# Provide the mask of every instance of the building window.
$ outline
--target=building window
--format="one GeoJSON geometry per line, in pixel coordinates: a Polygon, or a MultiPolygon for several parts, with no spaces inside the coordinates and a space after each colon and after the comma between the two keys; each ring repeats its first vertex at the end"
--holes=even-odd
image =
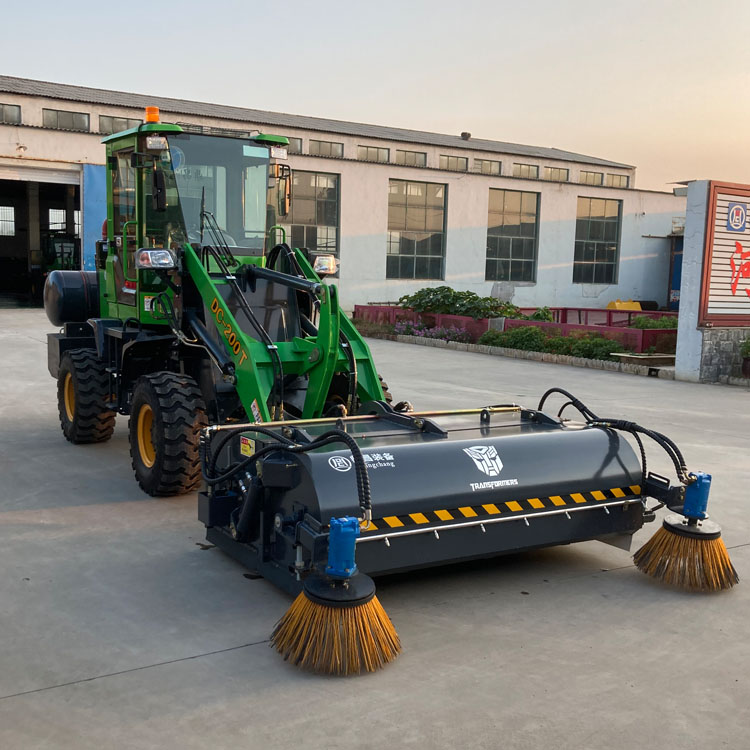
{"type": "Polygon", "coordinates": [[[0,206],[0,236],[7,236],[11,237],[15,236],[15,210],[14,206],[0,206]]]}
{"type": "Polygon", "coordinates": [[[485,281],[536,281],[536,258],[538,233],[539,193],[493,189],[489,190],[489,202],[485,281]]]}
{"type": "Polygon", "coordinates": [[[592,283],[611,284],[616,283],[618,258],[621,212],[621,201],[579,197],[577,204],[577,212],[573,283],[592,283]]]}
{"type": "Polygon", "coordinates": [[[400,165],[420,167],[426,167],[426,153],[422,152],[409,151],[405,150],[396,150],[395,155],[395,163],[400,165]]]}
{"type": "Polygon", "coordinates": [[[481,159],[474,159],[474,168],[476,172],[489,175],[501,175],[501,161],[496,161],[481,159]]]}
{"type": "Polygon", "coordinates": [[[302,138],[296,137],[288,137],[288,141],[289,141],[287,149],[289,154],[302,154],[302,138]]]}
{"type": "Polygon", "coordinates": [[[309,155],[343,158],[343,143],[331,142],[311,139],[309,142],[309,155]]]}
{"type": "Polygon", "coordinates": [[[533,179],[538,179],[539,174],[539,170],[538,166],[529,164],[513,163],[513,176],[517,177],[533,179]]]}
{"type": "MultiPolygon", "coordinates": [[[[67,228],[66,217],[66,213],[65,209],[48,209],[48,230],[58,232],[65,232],[67,228]]],[[[80,237],[80,219],[81,217],[80,210],[74,210],[74,232],[75,236],[80,237]]]]}
{"type": "Polygon", "coordinates": [[[358,160],[384,163],[388,163],[390,159],[390,150],[387,148],[358,145],[357,156],[358,160]]]}
{"type": "Polygon", "coordinates": [[[4,104],[0,104],[0,123],[5,124],[21,124],[21,107],[18,105],[4,104]]]}
{"type": "Polygon", "coordinates": [[[388,216],[388,228],[386,278],[417,279],[442,279],[445,248],[445,220],[447,187],[441,184],[406,181],[391,179],[389,183],[388,216]]]}
{"type": "Polygon", "coordinates": [[[439,159],[440,169],[452,171],[460,171],[464,172],[468,171],[468,158],[448,155],[440,155],[439,159]]]}
{"type": "Polygon", "coordinates": [[[140,119],[134,119],[122,117],[110,116],[103,116],[99,115],[99,133],[108,134],[118,133],[138,126],[144,122],[140,119]]]}
{"type": "Polygon", "coordinates": [[[604,173],[580,170],[579,183],[588,185],[601,186],[603,183],[603,174],[604,173]]]}
{"type": "Polygon", "coordinates": [[[291,212],[284,220],[284,227],[287,232],[287,239],[293,247],[304,248],[316,252],[338,255],[339,215],[339,175],[333,174],[292,170],[292,191],[291,212]]]}
{"type": "Polygon", "coordinates": [[[85,113],[47,109],[43,109],[43,126],[47,128],[87,132],[90,130],[89,123],[89,115],[85,113]]]}
{"type": "Polygon", "coordinates": [[[567,182],[569,179],[569,170],[566,168],[546,167],[545,165],[542,179],[552,181],[567,182]]]}
{"type": "Polygon", "coordinates": [[[623,188],[629,188],[629,175],[611,174],[607,174],[606,179],[606,185],[610,187],[623,188]]]}

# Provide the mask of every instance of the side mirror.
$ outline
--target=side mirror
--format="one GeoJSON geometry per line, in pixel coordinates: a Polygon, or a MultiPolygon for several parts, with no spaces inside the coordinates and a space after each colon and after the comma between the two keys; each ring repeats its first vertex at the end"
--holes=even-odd
{"type": "Polygon", "coordinates": [[[278,218],[282,218],[287,216],[291,209],[291,170],[288,165],[276,164],[271,164],[271,177],[278,181],[277,204],[276,209],[278,218]]]}
{"type": "Polygon", "coordinates": [[[335,255],[325,254],[315,256],[313,267],[314,272],[319,276],[326,276],[335,274],[338,269],[338,262],[335,255]]]}
{"type": "Polygon", "coordinates": [[[152,206],[154,211],[159,212],[163,212],[167,210],[167,201],[165,177],[163,171],[154,168],[152,172],[152,206]]]}

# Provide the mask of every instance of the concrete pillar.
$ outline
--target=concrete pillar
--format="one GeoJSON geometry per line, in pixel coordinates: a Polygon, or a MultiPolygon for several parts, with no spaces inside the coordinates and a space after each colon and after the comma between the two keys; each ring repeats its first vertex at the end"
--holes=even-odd
{"type": "Polygon", "coordinates": [[[75,216],[74,212],[75,208],[75,193],[76,187],[73,185],[67,185],[66,188],[65,201],[66,223],[66,234],[73,236],[75,233],[75,216]]]}
{"type": "Polygon", "coordinates": [[[675,377],[681,380],[699,382],[703,337],[703,331],[698,328],[698,323],[705,239],[709,184],[707,180],[691,182],[688,187],[680,296],[680,301],[675,369],[675,377]]]}
{"type": "Polygon", "coordinates": [[[31,182],[26,182],[27,194],[28,216],[28,255],[29,271],[40,268],[42,263],[40,231],[39,183],[31,182]]]}

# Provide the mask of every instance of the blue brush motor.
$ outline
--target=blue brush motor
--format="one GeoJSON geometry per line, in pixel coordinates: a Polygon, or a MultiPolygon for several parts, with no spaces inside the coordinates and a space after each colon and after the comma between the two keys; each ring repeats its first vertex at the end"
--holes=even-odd
{"type": "Polygon", "coordinates": [[[344,517],[340,518],[331,518],[328,551],[328,564],[326,568],[326,574],[331,577],[344,579],[353,576],[357,571],[355,556],[356,540],[360,534],[360,526],[359,519],[352,517],[344,517]]]}
{"type": "Polygon", "coordinates": [[[706,512],[712,476],[703,472],[694,472],[690,474],[690,479],[695,478],[692,482],[686,486],[682,514],[688,518],[702,520],[708,517],[706,512]]]}

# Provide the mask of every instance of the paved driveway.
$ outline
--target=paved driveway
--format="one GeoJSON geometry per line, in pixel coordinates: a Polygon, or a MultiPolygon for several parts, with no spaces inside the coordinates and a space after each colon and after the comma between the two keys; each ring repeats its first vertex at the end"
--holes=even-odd
{"type": "MultiPolygon", "coordinates": [[[[245,570],[215,549],[205,549],[194,496],[157,500],[142,495],[130,473],[125,419],[120,418],[113,440],[101,446],[72,446],[63,440],[57,421],[55,385],[46,372],[45,334],[50,328],[41,310],[0,310],[0,746],[1,750],[117,748],[525,748],[586,749],[747,747],[750,724],[750,584],[720,595],[694,596],[666,589],[634,571],[628,553],[594,542],[382,580],[378,591],[404,642],[404,655],[380,673],[348,679],[310,677],[283,663],[267,645],[268,633],[290,600],[265,581],[245,578],[245,570]]],[[[712,506],[741,577],[750,570],[748,507],[748,450],[750,446],[750,391],[730,387],[695,385],[372,340],[372,350],[397,399],[408,398],[421,408],[474,406],[513,400],[534,406],[544,389],[556,384],[573,390],[598,413],[632,419],[664,431],[679,442],[691,466],[714,473],[712,506]]],[[[635,537],[640,544],[656,529],[653,523],[635,537]]],[[[668,471],[668,465],[654,452],[653,468],[668,471]]]]}

